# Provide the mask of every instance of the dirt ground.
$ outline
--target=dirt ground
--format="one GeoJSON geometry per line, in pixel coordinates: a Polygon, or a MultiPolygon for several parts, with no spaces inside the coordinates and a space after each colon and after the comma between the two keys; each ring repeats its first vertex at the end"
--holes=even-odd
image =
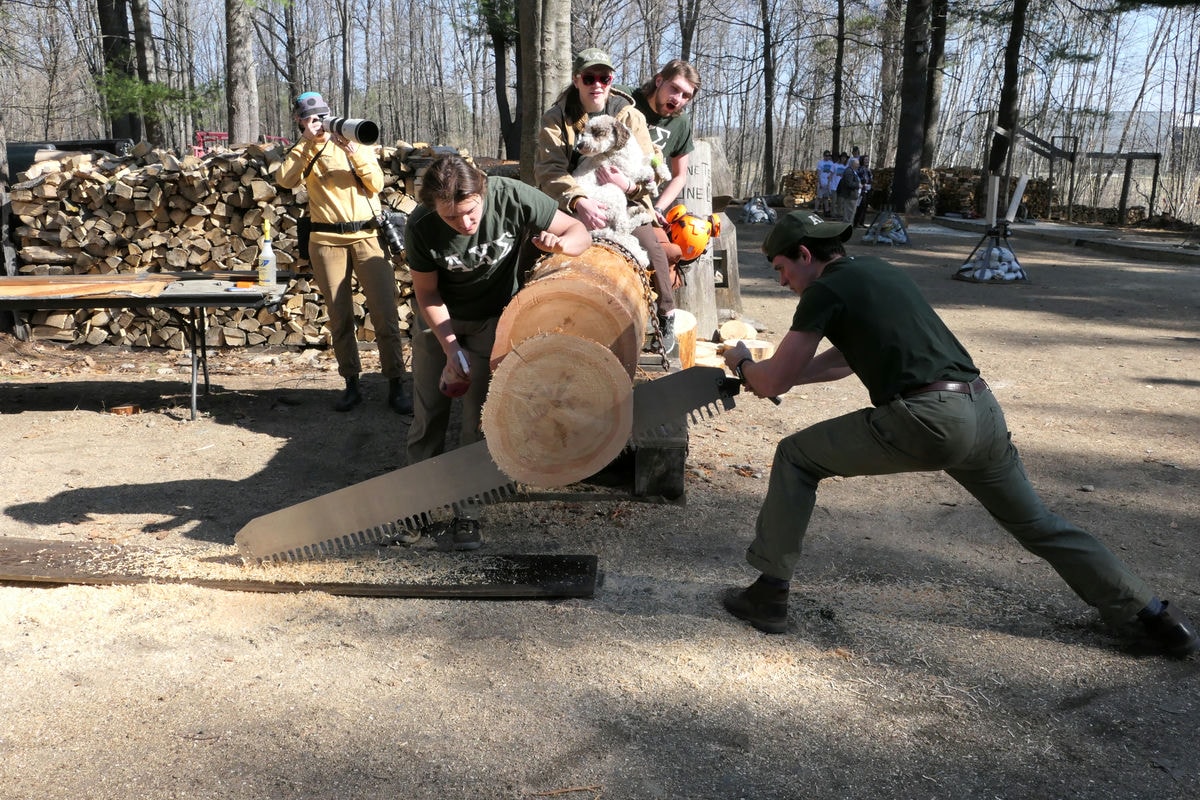
{"type": "MultiPolygon", "coordinates": [[[[686,505],[557,501],[510,503],[485,510],[485,553],[596,554],[604,580],[591,599],[507,602],[352,598],[319,593],[259,594],[166,584],[109,587],[0,585],[0,795],[13,798],[948,798],[1193,798],[1200,795],[1200,665],[1147,656],[1101,623],[1044,564],[1025,553],[948,478],[937,473],[826,482],[794,586],[788,634],[768,638],[723,613],[719,592],[755,577],[743,560],[777,440],[798,427],[866,404],[860,384],[845,381],[791,391],[779,408],[752,398],[690,432],[686,505]]],[[[260,514],[402,466],[406,421],[386,409],[383,378],[367,375],[368,401],[349,415],[329,410],[339,385],[330,355],[307,352],[213,353],[213,394],[201,398],[202,418],[189,421],[186,356],[37,346],[0,340],[0,536],[144,546],[195,564],[232,555],[234,532],[260,514]],[[120,417],[107,408],[138,403],[143,413],[120,417]]],[[[1162,594],[1200,619],[1198,548],[1200,267],[1109,258],[1106,253],[1013,239],[1032,283],[990,287],[949,280],[978,237],[925,224],[913,226],[910,247],[850,246],[899,262],[913,275],[973,355],[1001,401],[1034,482],[1050,505],[1103,538],[1162,594]]],[[[739,226],[744,313],[776,341],[786,331],[794,305],[755,250],[767,227],[739,226]]],[[[388,555],[396,563],[476,558],[408,550],[388,555]]]]}

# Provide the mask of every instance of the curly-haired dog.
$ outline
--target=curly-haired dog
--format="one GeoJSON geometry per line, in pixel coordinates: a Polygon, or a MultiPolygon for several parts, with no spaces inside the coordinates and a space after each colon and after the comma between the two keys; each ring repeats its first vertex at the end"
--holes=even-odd
{"type": "Polygon", "coordinates": [[[596,170],[603,166],[614,166],[631,182],[649,184],[652,196],[657,196],[657,183],[670,177],[664,165],[654,168],[651,157],[643,152],[629,127],[609,115],[590,117],[584,129],[577,137],[575,149],[583,157],[572,173],[584,195],[601,203],[607,211],[607,227],[591,231],[593,238],[611,240],[631,251],[644,268],[649,265],[649,259],[632,233],[635,228],[651,222],[653,218],[648,210],[635,210],[631,213],[627,196],[620,188],[610,183],[600,184],[596,177],[596,170]]]}

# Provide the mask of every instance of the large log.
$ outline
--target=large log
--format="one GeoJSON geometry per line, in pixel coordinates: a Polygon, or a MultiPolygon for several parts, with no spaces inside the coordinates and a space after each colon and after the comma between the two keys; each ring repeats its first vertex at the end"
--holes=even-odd
{"type": "Polygon", "coordinates": [[[603,243],[594,245],[581,256],[556,255],[542,261],[532,272],[525,287],[510,301],[498,324],[491,364],[494,370],[508,353],[526,339],[542,333],[559,333],[579,336],[598,343],[614,353],[629,374],[633,374],[644,339],[648,317],[645,283],[637,265],[603,243]]]}
{"type": "Polygon", "coordinates": [[[492,353],[493,376],[481,424],[495,463],[514,480],[545,488],[564,486],[595,474],[621,453],[632,431],[632,381],[645,333],[649,310],[643,279],[635,262],[598,243],[579,257],[556,255],[544,261],[509,305],[498,323],[496,343],[492,353]]]}

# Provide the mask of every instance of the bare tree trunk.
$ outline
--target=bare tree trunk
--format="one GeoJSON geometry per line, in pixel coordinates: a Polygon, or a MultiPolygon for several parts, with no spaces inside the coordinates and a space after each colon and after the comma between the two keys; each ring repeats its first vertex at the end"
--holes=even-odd
{"type": "MultiPolygon", "coordinates": [[[[686,61],[690,61],[702,5],[700,0],[684,0],[678,4],[681,47],[679,58],[686,61]]],[[[654,66],[651,74],[657,72],[658,66],[654,66]]]]}
{"type": "Polygon", "coordinates": [[[845,57],[845,37],[846,31],[845,0],[837,0],[837,4],[834,67],[832,78],[833,87],[831,129],[831,147],[835,156],[842,150],[841,143],[841,119],[843,95],[843,73],[845,57]]]}
{"type": "Polygon", "coordinates": [[[1005,50],[1004,65],[1005,65],[996,124],[1008,134],[994,133],[988,166],[989,174],[1001,174],[1003,170],[1019,120],[1020,54],[1029,0],[1014,0],[1012,18],[1008,41],[1005,50]]]}
{"type": "Polygon", "coordinates": [[[520,44],[523,70],[518,88],[519,102],[522,108],[522,129],[520,158],[522,179],[532,184],[537,135],[542,114],[551,106],[559,93],[570,82],[572,49],[571,36],[571,11],[570,0],[531,0],[519,3],[519,26],[523,33],[520,44]]]}
{"type": "Polygon", "coordinates": [[[226,104],[228,116],[229,144],[255,142],[259,136],[258,98],[251,16],[251,6],[244,0],[226,0],[226,24],[227,36],[226,59],[226,104]]]}
{"type": "Polygon", "coordinates": [[[945,65],[945,44],[948,10],[948,0],[932,0],[927,90],[924,114],[924,140],[921,159],[921,167],[931,169],[934,165],[938,140],[938,122],[941,106],[943,78],[943,72],[945,65]]]}
{"type": "Polygon", "coordinates": [[[288,84],[290,99],[293,100],[305,90],[301,87],[298,50],[299,46],[296,35],[295,6],[293,2],[284,3],[284,20],[286,79],[288,84]]]}
{"type": "Polygon", "coordinates": [[[338,7],[338,17],[341,48],[340,59],[342,94],[341,98],[342,107],[339,111],[339,116],[349,117],[354,116],[352,104],[353,78],[353,35],[351,23],[352,11],[349,0],[340,0],[338,7]]]}
{"type": "Polygon", "coordinates": [[[194,141],[193,105],[195,66],[187,0],[168,0],[163,9],[163,32],[164,40],[163,57],[160,64],[160,74],[163,80],[182,102],[171,105],[168,117],[171,145],[186,150],[194,141]]]}
{"type": "MultiPolygon", "coordinates": [[[[509,0],[494,0],[481,3],[490,40],[494,63],[495,96],[499,118],[501,139],[506,157],[513,160],[519,159],[521,142],[520,119],[521,103],[518,91],[515,114],[509,104],[508,89],[509,81],[507,71],[509,47],[519,41],[516,24],[517,4],[509,0]]],[[[516,83],[520,84],[520,60],[518,55],[516,83]]]]}
{"type": "Polygon", "coordinates": [[[774,152],[774,103],[776,84],[776,64],[772,38],[771,10],[769,0],[760,0],[760,10],[762,22],[763,47],[762,51],[764,108],[763,123],[764,147],[762,157],[762,191],[767,194],[774,193],[777,189],[774,152]]]}
{"type": "Polygon", "coordinates": [[[895,115],[901,72],[901,48],[896,43],[901,41],[902,19],[902,0],[886,0],[880,34],[882,49],[880,73],[880,113],[877,142],[873,156],[874,162],[881,166],[890,162],[894,144],[895,115]]]}
{"type": "MultiPolygon", "coordinates": [[[[102,48],[105,77],[109,80],[133,76],[133,63],[130,51],[130,33],[127,22],[127,0],[97,0],[97,8],[102,39],[102,48]]],[[[141,125],[137,115],[129,112],[118,112],[109,116],[110,129],[112,137],[141,139],[141,125]]]]}
{"type": "MultiPolygon", "coordinates": [[[[146,86],[153,86],[159,83],[156,49],[153,34],[148,0],[130,0],[132,12],[134,40],[139,78],[146,86]]],[[[145,127],[145,139],[159,146],[165,145],[162,121],[163,110],[159,104],[149,106],[143,101],[142,115],[145,127]]]]}
{"type": "Polygon", "coordinates": [[[905,24],[901,111],[895,168],[891,196],[892,210],[910,213],[916,212],[920,177],[920,160],[925,138],[923,129],[928,66],[928,43],[931,0],[908,0],[905,24]]]}

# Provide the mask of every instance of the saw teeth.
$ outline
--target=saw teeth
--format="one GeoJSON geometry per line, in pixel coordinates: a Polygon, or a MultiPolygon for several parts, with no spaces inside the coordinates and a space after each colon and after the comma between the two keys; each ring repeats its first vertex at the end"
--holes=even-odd
{"type": "Polygon", "coordinates": [[[659,424],[643,430],[633,432],[631,440],[635,439],[673,436],[690,425],[697,425],[708,421],[717,419],[723,412],[733,409],[735,405],[734,400],[730,397],[723,396],[717,400],[711,401],[697,408],[687,411],[681,425],[659,424]]]}

